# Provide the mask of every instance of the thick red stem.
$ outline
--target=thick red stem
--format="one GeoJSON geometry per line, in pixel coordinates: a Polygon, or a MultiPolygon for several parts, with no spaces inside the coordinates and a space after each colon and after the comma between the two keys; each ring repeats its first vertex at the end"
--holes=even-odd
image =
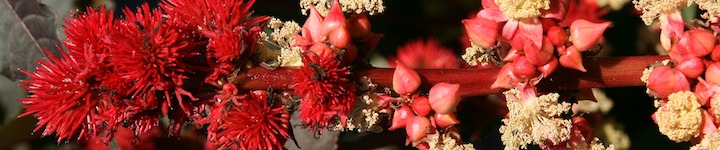
{"type": "MultiPolygon", "coordinates": [[[[583,63],[588,72],[585,73],[570,69],[560,68],[550,76],[539,83],[538,88],[545,90],[566,90],[590,88],[640,86],[645,84],[639,80],[646,65],[669,58],[666,56],[633,56],[631,57],[604,57],[586,58],[583,63]]],[[[460,96],[474,96],[500,93],[503,89],[491,89],[490,87],[495,80],[496,76],[500,69],[498,68],[492,68],[490,69],[419,69],[415,70],[420,74],[423,83],[420,87],[423,91],[427,91],[432,85],[443,82],[460,84],[460,96]]],[[[294,77],[289,69],[282,68],[275,70],[269,70],[262,68],[250,69],[240,74],[241,88],[246,89],[265,89],[269,88],[278,89],[290,89],[289,86],[293,83],[294,77]]],[[[394,69],[390,68],[375,68],[364,70],[354,70],[355,79],[365,76],[381,87],[392,87],[392,77],[394,69]]]]}

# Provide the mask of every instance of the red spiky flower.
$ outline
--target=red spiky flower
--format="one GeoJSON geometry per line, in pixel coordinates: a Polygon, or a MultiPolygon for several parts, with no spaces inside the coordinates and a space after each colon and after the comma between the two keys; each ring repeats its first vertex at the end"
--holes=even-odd
{"type": "Polygon", "coordinates": [[[347,78],[350,72],[348,67],[340,67],[340,62],[336,60],[330,55],[317,55],[310,53],[306,53],[303,58],[304,65],[298,70],[293,73],[296,79],[292,86],[297,94],[303,96],[299,107],[300,113],[299,118],[311,128],[316,130],[320,127],[327,127],[337,116],[344,124],[347,113],[351,110],[355,100],[355,88],[353,84],[348,82],[347,78]]]}
{"type": "MultiPolygon", "coordinates": [[[[148,101],[141,105],[159,106],[156,104],[150,104],[151,100],[158,96],[156,93],[161,92],[167,101],[161,106],[169,107],[173,104],[178,104],[185,113],[189,114],[191,109],[187,101],[183,101],[183,97],[188,97],[194,100],[193,94],[182,88],[185,81],[192,72],[186,60],[199,55],[196,47],[202,43],[196,41],[197,38],[192,35],[192,31],[178,23],[178,19],[164,17],[162,13],[158,10],[150,10],[149,6],[146,4],[139,8],[138,12],[134,14],[129,9],[125,9],[126,20],[120,22],[121,26],[114,43],[112,53],[112,64],[115,69],[115,73],[119,74],[125,80],[134,84],[129,90],[132,92],[132,98],[142,101],[148,101]],[[170,100],[173,98],[178,101],[175,103],[170,100]]],[[[147,109],[154,109],[152,106],[147,109]]]]}
{"type": "MultiPolygon", "coordinates": [[[[445,69],[460,68],[459,57],[450,49],[443,47],[437,39],[429,39],[427,40],[417,40],[409,42],[399,48],[398,49],[396,60],[402,63],[411,68],[422,69],[445,69]]],[[[395,61],[392,59],[387,61],[394,65],[395,61]]]]}
{"type": "Polygon", "coordinates": [[[208,62],[213,69],[213,73],[208,76],[205,80],[207,83],[214,84],[219,77],[229,74],[242,56],[252,53],[261,30],[258,25],[269,18],[265,16],[255,17],[251,17],[250,7],[254,4],[254,0],[245,1],[243,0],[208,0],[204,1],[188,0],[166,0],[161,6],[172,18],[176,18],[184,21],[189,26],[209,39],[207,56],[208,62]]]}
{"type": "Polygon", "coordinates": [[[106,71],[104,60],[108,45],[110,32],[116,28],[112,13],[102,7],[98,9],[89,8],[87,13],[76,15],[72,21],[66,20],[65,32],[68,38],[62,42],[68,49],[68,53],[61,52],[59,58],[46,51],[47,56],[43,61],[39,61],[34,73],[22,71],[31,78],[23,81],[21,87],[29,91],[31,96],[19,100],[26,110],[20,117],[35,115],[39,121],[35,131],[44,127],[43,136],[55,133],[60,141],[77,136],[78,140],[84,137],[95,137],[103,134],[107,135],[110,131],[103,127],[105,123],[119,121],[100,117],[104,108],[101,104],[108,95],[111,90],[103,87],[101,82],[106,71]]]}
{"type": "Polygon", "coordinates": [[[219,146],[219,149],[282,149],[282,146],[289,136],[288,132],[289,128],[289,119],[290,115],[284,105],[276,105],[272,99],[267,91],[253,91],[248,94],[244,94],[238,95],[236,90],[230,91],[224,90],[224,96],[219,96],[215,98],[226,98],[221,100],[210,111],[209,117],[204,120],[210,124],[208,128],[208,141],[219,146]]]}
{"type": "Polygon", "coordinates": [[[92,75],[86,67],[84,58],[78,58],[63,52],[60,59],[46,52],[49,56],[42,61],[38,61],[38,65],[34,73],[22,71],[31,78],[23,81],[21,87],[27,90],[32,94],[29,97],[18,100],[25,105],[22,107],[27,110],[18,117],[33,115],[37,117],[39,121],[35,131],[45,128],[42,135],[45,136],[55,133],[58,138],[58,142],[77,136],[78,140],[84,137],[92,137],[96,135],[96,107],[100,100],[99,91],[94,89],[98,83],[92,79],[92,75]]]}
{"type": "Polygon", "coordinates": [[[100,65],[96,62],[100,62],[105,56],[99,54],[108,52],[108,47],[110,42],[110,32],[117,30],[117,25],[114,19],[114,15],[112,11],[108,12],[104,6],[97,9],[89,8],[85,14],[80,14],[75,16],[72,21],[66,18],[65,20],[66,24],[64,27],[64,32],[68,39],[63,41],[66,46],[70,54],[77,58],[88,58],[88,60],[95,63],[90,63],[87,65],[100,65]]]}

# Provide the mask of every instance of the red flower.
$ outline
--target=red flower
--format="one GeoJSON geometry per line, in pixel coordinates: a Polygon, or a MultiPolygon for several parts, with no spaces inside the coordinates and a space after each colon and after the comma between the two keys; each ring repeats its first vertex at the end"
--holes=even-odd
{"type": "Polygon", "coordinates": [[[221,76],[229,74],[235,67],[234,67],[240,59],[252,54],[254,50],[262,28],[256,26],[247,31],[243,28],[225,29],[205,32],[204,35],[209,38],[207,59],[213,69],[213,73],[206,78],[206,83],[216,83],[216,80],[221,76]]]}
{"type": "Polygon", "coordinates": [[[21,87],[27,90],[32,94],[29,97],[18,100],[25,105],[22,106],[27,110],[20,117],[31,115],[36,116],[39,121],[35,131],[45,128],[42,134],[44,136],[55,133],[58,137],[58,142],[71,138],[77,135],[78,140],[84,137],[93,137],[98,134],[96,129],[98,125],[96,119],[98,102],[100,101],[99,91],[95,89],[97,82],[93,80],[92,75],[86,67],[84,58],[77,58],[66,53],[61,53],[63,58],[59,59],[50,54],[43,61],[39,61],[34,73],[23,71],[26,74],[30,76],[30,79],[22,81],[21,87]]]}
{"type": "Polygon", "coordinates": [[[72,55],[76,58],[86,58],[90,61],[96,63],[88,63],[88,65],[95,65],[103,60],[104,56],[99,54],[108,52],[109,43],[111,42],[109,34],[113,31],[117,30],[117,25],[113,18],[114,16],[112,11],[108,12],[105,7],[100,7],[99,9],[89,8],[85,14],[80,14],[75,16],[72,21],[66,18],[65,21],[67,25],[64,28],[64,32],[68,39],[63,41],[69,52],[72,55]]]}
{"type": "Polygon", "coordinates": [[[215,84],[219,78],[230,73],[234,68],[241,56],[251,54],[255,47],[256,42],[259,37],[259,33],[262,29],[256,26],[269,18],[265,16],[257,17],[251,17],[250,7],[254,4],[254,0],[247,1],[241,0],[208,0],[204,1],[188,0],[166,0],[161,6],[172,18],[176,18],[183,21],[194,30],[201,34],[205,37],[209,38],[207,60],[212,69],[212,73],[205,79],[206,83],[215,84]]]}
{"type": "MultiPolygon", "coordinates": [[[[327,127],[337,115],[341,121],[345,122],[347,113],[351,110],[355,100],[355,88],[353,84],[349,83],[347,77],[350,73],[347,66],[340,68],[340,62],[336,61],[333,57],[321,57],[310,53],[306,53],[303,58],[304,65],[298,70],[294,72],[296,79],[292,86],[297,94],[303,96],[299,107],[300,113],[299,118],[312,129],[319,129],[319,127],[327,127]]],[[[329,55],[320,55],[323,56],[331,56],[329,55]]]]}
{"type": "Polygon", "coordinates": [[[208,118],[210,126],[208,128],[208,141],[220,146],[219,149],[223,149],[227,148],[234,149],[281,149],[285,141],[289,136],[287,132],[289,129],[289,119],[290,115],[284,105],[276,106],[272,103],[267,103],[272,99],[267,91],[254,91],[244,95],[228,95],[228,99],[224,99],[213,108],[209,116],[218,118],[208,118]]]}
{"type": "Polygon", "coordinates": [[[250,7],[254,4],[255,0],[251,0],[247,1],[243,0],[205,0],[201,1],[195,0],[165,0],[160,7],[175,18],[186,21],[191,26],[199,31],[204,32],[207,30],[213,31],[221,29],[234,29],[238,27],[246,27],[263,22],[269,18],[267,17],[251,17],[250,7]]]}
{"type": "MultiPolygon", "coordinates": [[[[127,83],[119,81],[120,77],[112,73],[112,68],[109,67],[110,46],[113,41],[111,34],[118,30],[118,23],[114,20],[112,11],[107,11],[104,6],[98,9],[88,8],[86,14],[76,15],[72,20],[66,19],[66,26],[64,26],[64,31],[67,36],[67,40],[62,41],[68,49],[68,53],[75,58],[82,58],[86,61],[82,64],[93,73],[96,80],[101,81],[100,85],[102,89],[116,92],[117,93],[125,93],[128,85],[127,83]]],[[[125,95],[123,94],[117,94],[114,96],[125,95]]]]}
{"type": "MultiPolygon", "coordinates": [[[[429,39],[424,41],[420,40],[412,41],[407,43],[398,49],[397,55],[396,59],[407,66],[411,68],[420,69],[444,69],[459,68],[460,66],[459,60],[452,50],[447,48],[443,47],[437,39],[429,39]]],[[[393,63],[396,61],[388,61],[393,63]]]]}
{"type": "MultiPolygon", "coordinates": [[[[199,55],[195,48],[201,43],[196,41],[196,37],[192,36],[192,31],[181,25],[178,19],[169,19],[162,16],[163,14],[158,10],[151,11],[148,5],[144,4],[135,15],[129,9],[123,10],[128,19],[120,22],[121,26],[120,31],[117,32],[114,43],[112,53],[112,60],[111,64],[114,68],[115,73],[119,74],[126,82],[134,84],[129,89],[133,100],[142,101],[141,105],[160,106],[145,99],[154,99],[158,96],[164,96],[166,101],[162,106],[170,107],[171,104],[179,104],[181,109],[188,115],[191,109],[188,102],[183,100],[183,96],[187,96],[191,99],[195,99],[193,94],[183,89],[184,82],[192,72],[186,60],[199,55]],[[172,97],[178,101],[175,103],[171,102],[172,97]],[[164,95],[156,95],[157,92],[164,93],[164,95]]],[[[155,107],[147,107],[151,110],[155,107]]]]}

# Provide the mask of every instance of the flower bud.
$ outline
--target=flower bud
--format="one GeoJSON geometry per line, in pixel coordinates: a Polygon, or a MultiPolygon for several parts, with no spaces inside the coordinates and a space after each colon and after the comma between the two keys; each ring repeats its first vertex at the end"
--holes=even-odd
{"type": "Polygon", "coordinates": [[[400,95],[405,95],[415,91],[419,86],[421,82],[421,80],[417,72],[416,72],[412,69],[407,67],[399,61],[396,61],[396,67],[393,76],[393,87],[394,91],[400,95]]]}
{"type": "Polygon", "coordinates": [[[330,57],[335,57],[336,55],[331,48],[327,45],[323,43],[317,43],[310,47],[309,51],[314,54],[318,56],[323,58],[330,57]]]}
{"type": "Polygon", "coordinates": [[[511,83],[511,78],[514,78],[514,75],[512,71],[514,67],[514,63],[510,62],[512,63],[505,64],[502,68],[497,75],[496,79],[492,85],[491,86],[492,89],[496,89],[500,88],[505,89],[509,89],[513,87],[513,86],[511,83]]]}
{"type": "Polygon", "coordinates": [[[561,55],[559,59],[559,63],[564,67],[577,70],[584,72],[587,72],[582,63],[582,58],[581,54],[575,46],[571,46],[566,49],[566,50],[565,54],[561,55]]]}
{"type": "Polygon", "coordinates": [[[694,57],[690,56],[686,56],[675,66],[675,70],[676,69],[685,75],[686,77],[694,79],[700,76],[705,71],[705,67],[704,63],[701,58],[694,57]]]}
{"type": "Polygon", "coordinates": [[[709,83],[708,85],[708,83],[704,81],[700,81],[700,83],[696,84],[694,91],[694,95],[695,94],[697,98],[699,103],[704,106],[707,105],[711,98],[715,93],[711,88],[709,83]]]}
{"type": "Polygon", "coordinates": [[[326,38],[322,33],[322,23],[324,19],[312,4],[310,7],[311,12],[308,18],[305,22],[302,28],[303,28],[302,33],[304,37],[310,36],[310,39],[314,42],[324,41],[326,38]]]}
{"type": "Polygon", "coordinates": [[[522,80],[523,79],[527,79],[535,77],[539,75],[539,71],[537,70],[537,66],[534,65],[529,62],[526,57],[522,56],[515,60],[513,69],[512,73],[522,80]]]}
{"type": "Polygon", "coordinates": [[[720,85],[720,62],[715,62],[708,66],[708,67],[705,73],[705,80],[709,83],[717,85],[720,85]]]}
{"type": "MultiPolygon", "coordinates": [[[[610,26],[611,22],[595,23],[582,19],[574,20],[570,27],[570,37],[571,35],[573,45],[580,51],[585,51],[594,46],[599,40],[602,36],[604,31],[610,26]]],[[[562,64],[562,58],[561,61],[562,64]]]]}
{"type": "Polygon", "coordinates": [[[503,59],[503,61],[507,62],[511,62],[515,61],[518,57],[522,56],[518,51],[517,49],[510,49],[508,53],[503,59]]]}
{"type": "Polygon", "coordinates": [[[347,21],[347,27],[350,32],[352,38],[355,38],[360,39],[365,38],[369,36],[371,32],[371,25],[369,20],[366,14],[365,13],[361,13],[356,15],[348,20],[347,21]]]}
{"type": "Polygon", "coordinates": [[[483,48],[489,48],[495,45],[497,38],[499,34],[499,24],[492,20],[486,19],[482,17],[478,17],[471,19],[465,19],[461,22],[465,25],[465,30],[469,37],[472,42],[483,48]]]}
{"type": "Polygon", "coordinates": [[[419,115],[417,116],[423,116],[423,117],[428,115],[432,109],[431,108],[428,98],[424,96],[421,96],[416,98],[410,103],[410,107],[419,115]]]}
{"type": "Polygon", "coordinates": [[[715,124],[715,123],[717,119],[711,114],[707,112],[709,111],[702,111],[701,110],[703,119],[702,120],[701,133],[708,135],[710,134],[718,131],[718,129],[715,124]]]}
{"type": "Polygon", "coordinates": [[[538,69],[542,74],[545,77],[549,76],[551,74],[557,69],[558,65],[558,61],[556,57],[551,57],[551,60],[546,64],[538,67],[538,69]]]}
{"type": "Polygon", "coordinates": [[[697,57],[704,57],[712,52],[715,45],[716,40],[713,35],[710,31],[703,29],[697,28],[691,30],[684,33],[678,42],[673,48],[672,50],[678,50],[678,53],[687,55],[691,55],[697,57]]]}
{"type": "Polygon", "coordinates": [[[680,91],[686,91],[690,89],[689,83],[682,73],[671,68],[666,66],[660,66],[654,68],[651,72],[647,84],[647,88],[651,91],[656,94],[657,97],[664,98],[673,93],[680,91]]]}
{"type": "Polygon", "coordinates": [[[323,35],[327,35],[334,31],[335,30],[340,27],[345,27],[346,25],[345,26],[346,19],[340,5],[339,4],[338,0],[334,0],[334,3],[323,22],[322,23],[322,31],[323,35]]]}
{"type": "Polygon", "coordinates": [[[713,61],[720,61],[720,45],[716,45],[713,50],[711,54],[711,57],[713,61]]]}
{"type": "Polygon", "coordinates": [[[443,82],[435,85],[430,89],[429,94],[429,102],[433,110],[437,113],[446,114],[454,112],[455,108],[458,104],[460,99],[458,93],[460,85],[458,84],[451,84],[443,82]]]}
{"type": "Polygon", "coordinates": [[[344,50],[343,58],[342,59],[342,63],[340,63],[344,65],[348,65],[351,63],[357,58],[358,52],[357,47],[353,44],[349,44],[344,50]]]}
{"type": "Polygon", "coordinates": [[[351,40],[351,36],[349,32],[346,27],[338,27],[328,35],[328,39],[331,44],[335,47],[340,49],[344,49],[345,48],[350,44],[351,40]]]}
{"type": "Polygon", "coordinates": [[[415,116],[410,107],[406,105],[405,105],[395,110],[394,115],[393,113],[392,124],[390,128],[389,126],[389,130],[392,131],[396,129],[405,127],[409,119],[410,119],[415,116]]]}
{"type": "Polygon", "coordinates": [[[539,48],[532,43],[534,42],[525,42],[525,49],[524,47],[525,56],[530,63],[537,66],[541,66],[547,64],[550,60],[552,56],[553,58],[554,47],[550,41],[547,37],[543,37],[543,45],[539,48]]]}
{"type": "Polygon", "coordinates": [[[550,27],[547,32],[547,36],[550,40],[554,46],[560,46],[564,45],[565,42],[567,42],[568,38],[567,32],[563,29],[562,28],[557,26],[552,26],[554,27],[550,27]]]}
{"type": "Polygon", "coordinates": [[[441,128],[445,128],[452,125],[457,124],[461,123],[460,122],[456,117],[454,113],[444,114],[436,113],[433,117],[435,123],[437,127],[441,128]]]}
{"type": "Polygon", "coordinates": [[[426,117],[416,116],[409,119],[405,128],[408,136],[408,139],[412,141],[419,141],[426,137],[431,126],[430,127],[430,122],[426,117]]]}
{"type": "Polygon", "coordinates": [[[553,27],[557,27],[558,23],[553,19],[549,18],[540,18],[539,20],[542,25],[543,31],[543,33],[548,33],[549,29],[553,27]]]}

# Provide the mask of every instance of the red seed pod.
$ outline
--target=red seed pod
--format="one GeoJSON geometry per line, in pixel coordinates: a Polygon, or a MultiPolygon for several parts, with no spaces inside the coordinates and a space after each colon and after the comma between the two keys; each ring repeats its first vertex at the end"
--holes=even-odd
{"type": "Polygon", "coordinates": [[[460,122],[456,117],[454,113],[444,114],[436,113],[433,117],[435,123],[438,128],[445,128],[452,125],[457,124],[461,123],[460,122]]]}
{"type": "Polygon", "coordinates": [[[428,98],[424,96],[420,96],[420,97],[415,98],[411,104],[410,102],[410,106],[418,116],[426,116],[430,113],[432,109],[428,98]]]}
{"type": "Polygon", "coordinates": [[[703,60],[700,58],[690,56],[686,56],[675,66],[675,70],[676,69],[685,75],[686,77],[694,79],[700,76],[705,70],[705,66],[703,60]]]}
{"type": "Polygon", "coordinates": [[[503,61],[507,62],[511,62],[515,61],[518,57],[522,56],[518,50],[516,49],[510,49],[508,53],[503,59],[503,61]]]}
{"type": "Polygon", "coordinates": [[[356,59],[358,54],[358,50],[356,46],[354,44],[350,44],[345,48],[344,52],[343,59],[341,64],[345,65],[349,65],[350,64],[356,59]]]}
{"type": "Polygon", "coordinates": [[[340,49],[344,49],[345,48],[350,44],[351,40],[351,36],[349,32],[346,27],[339,27],[337,28],[329,34],[328,39],[331,44],[335,47],[340,49]]]}
{"type": "Polygon", "coordinates": [[[412,141],[419,141],[426,137],[427,133],[428,135],[428,130],[431,128],[429,119],[425,117],[418,116],[414,116],[408,120],[405,128],[408,136],[408,139],[412,141]]]}
{"type": "Polygon", "coordinates": [[[578,50],[582,52],[587,50],[592,47],[595,46],[602,36],[605,30],[610,26],[611,22],[595,23],[582,19],[574,20],[570,27],[570,35],[572,39],[573,44],[578,50]]]}
{"type": "Polygon", "coordinates": [[[541,18],[540,21],[541,25],[542,23],[543,31],[544,33],[548,33],[549,29],[553,27],[557,27],[558,23],[554,20],[549,18],[541,18]]]}
{"type": "Polygon", "coordinates": [[[496,79],[492,85],[491,86],[492,89],[509,89],[513,87],[513,84],[511,84],[512,80],[510,79],[515,78],[515,76],[512,71],[514,67],[514,63],[510,62],[512,63],[505,64],[502,68],[497,75],[496,79]]]}
{"type": "Polygon", "coordinates": [[[410,107],[406,105],[404,105],[394,111],[391,127],[389,127],[389,130],[392,131],[396,129],[405,127],[409,119],[410,119],[415,116],[410,107]]]}
{"type": "Polygon", "coordinates": [[[566,49],[566,53],[560,56],[559,61],[560,65],[567,68],[578,70],[583,72],[587,72],[582,63],[582,56],[578,49],[573,46],[571,46],[566,49]]]}
{"type": "Polygon", "coordinates": [[[338,0],[334,0],[334,3],[325,19],[323,20],[322,27],[322,31],[323,35],[328,35],[335,30],[340,27],[346,27],[345,22],[346,24],[346,19],[340,5],[339,4],[338,0]]]}
{"type": "Polygon", "coordinates": [[[327,45],[323,43],[317,43],[310,47],[309,52],[313,53],[309,55],[313,55],[312,54],[322,57],[320,58],[327,57],[335,57],[337,54],[327,45]]]}
{"type": "Polygon", "coordinates": [[[694,91],[694,95],[695,94],[697,98],[699,103],[702,105],[707,105],[711,98],[716,93],[708,86],[712,86],[706,82],[702,81],[700,83],[696,84],[694,91]]]}
{"type": "Polygon", "coordinates": [[[472,42],[483,48],[488,48],[492,47],[496,43],[500,28],[498,23],[492,20],[486,19],[482,17],[478,17],[471,19],[465,19],[461,22],[464,24],[465,30],[469,37],[472,42]]]}
{"type": "Polygon", "coordinates": [[[309,36],[312,41],[315,42],[324,41],[326,38],[326,36],[323,36],[322,31],[322,23],[324,19],[312,4],[310,7],[311,12],[308,18],[305,22],[303,26],[302,35],[307,38],[309,36]]]}
{"type": "Polygon", "coordinates": [[[664,98],[671,94],[679,91],[690,90],[690,86],[688,81],[683,74],[669,67],[665,66],[660,66],[654,68],[650,74],[647,85],[647,88],[651,91],[656,94],[657,97],[664,98]]]}
{"type": "Polygon", "coordinates": [[[562,28],[557,26],[552,26],[547,32],[547,36],[550,40],[554,46],[560,46],[564,45],[567,41],[568,39],[568,35],[566,31],[562,28]]]}
{"type": "Polygon", "coordinates": [[[705,80],[709,83],[717,85],[720,85],[720,62],[715,62],[708,66],[708,67],[705,73],[705,80]]]}
{"type": "Polygon", "coordinates": [[[419,86],[421,82],[421,80],[418,73],[404,65],[402,62],[396,61],[396,67],[393,76],[393,87],[394,91],[400,95],[405,95],[414,92],[419,86]]]}
{"type": "Polygon", "coordinates": [[[709,54],[711,54],[715,46],[715,42],[716,40],[710,31],[703,29],[698,28],[688,31],[683,34],[678,42],[674,44],[670,52],[672,59],[676,61],[686,56],[703,57],[709,54]]]}
{"type": "Polygon", "coordinates": [[[537,70],[537,66],[534,65],[529,62],[526,57],[522,56],[517,58],[513,64],[514,64],[514,66],[512,71],[514,75],[515,75],[522,80],[531,78],[535,77],[539,75],[539,71],[537,70]]]}
{"type": "Polygon", "coordinates": [[[720,61],[720,45],[716,45],[713,50],[711,54],[711,57],[713,61],[720,61]]]}
{"type": "Polygon", "coordinates": [[[460,85],[458,84],[451,84],[443,82],[435,85],[430,89],[429,94],[429,102],[433,110],[437,113],[446,114],[454,112],[455,108],[458,104],[460,99],[458,92],[460,85]]]}
{"type": "Polygon", "coordinates": [[[365,13],[361,13],[356,15],[348,20],[347,21],[347,27],[350,32],[352,38],[361,39],[367,38],[370,35],[371,31],[371,25],[369,20],[366,14],[365,13]]]}
{"type": "Polygon", "coordinates": [[[537,66],[541,66],[547,64],[553,56],[554,51],[554,47],[550,41],[547,37],[543,37],[543,45],[539,48],[535,47],[533,43],[534,42],[526,42],[526,47],[524,48],[525,56],[530,63],[537,66]]]}
{"type": "Polygon", "coordinates": [[[557,68],[559,64],[559,63],[556,57],[551,57],[551,60],[546,64],[542,66],[539,66],[538,69],[542,74],[545,78],[546,77],[553,73],[557,68]]]}

